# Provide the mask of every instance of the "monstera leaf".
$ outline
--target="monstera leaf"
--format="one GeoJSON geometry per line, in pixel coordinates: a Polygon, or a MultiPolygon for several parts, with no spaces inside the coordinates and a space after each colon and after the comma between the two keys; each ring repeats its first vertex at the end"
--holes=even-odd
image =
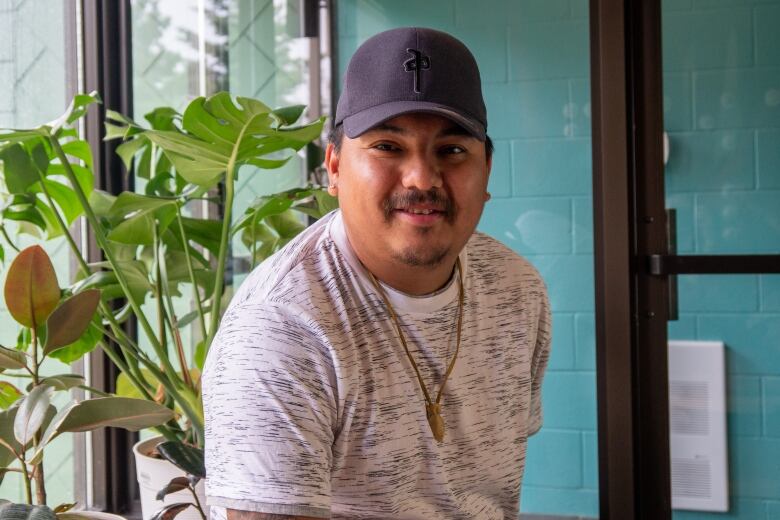
{"type": "Polygon", "coordinates": [[[249,164],[265,169],[280,167],[290,159],[291,155],[284,157],[264,157],[285,150],[298,151],[321,133],[324,117],[304,126],[290,127],[302,113],[302,107],[288,107],[274,111],[259,101],[238,96],[235,103],[228,93],[220,92],[208,98],[201,97],[192,101],[183,114],[180,132],[172,123],[169,130],[143,129],[135,123],[116,113],[109,113],[108,117],[114,123],[107,123],[109,137],[132,137],[141,143],[124,143],[122,153],[126,162],[148,142],[160,147],[182,177],[190,183],[209,188],[217,183],[226,171],[235,172],[240,165],[249,164]]]}

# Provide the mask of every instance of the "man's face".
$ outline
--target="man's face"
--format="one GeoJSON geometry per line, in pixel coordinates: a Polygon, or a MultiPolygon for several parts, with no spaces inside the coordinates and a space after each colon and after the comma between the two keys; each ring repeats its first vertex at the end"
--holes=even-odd
{"type": "Polygon", "coordinates": [[[491,162],[486,156],[485,144],[472,136],[452,121],[437,115],[416,113],[396,117],[354,139],[344,136],[339,154],[329,145],[326,158],[331,183],[335,185],[348,234],[353,247],[362,261],[385,266],[439,267],[443,262],[452,262],[474,231],[488,196],[486,191],[491,162]]]}

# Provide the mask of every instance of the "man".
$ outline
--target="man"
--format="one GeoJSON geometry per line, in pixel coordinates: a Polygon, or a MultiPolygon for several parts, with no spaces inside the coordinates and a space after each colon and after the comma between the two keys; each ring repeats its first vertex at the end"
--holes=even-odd
{"type": "Polygon", "coordinates": [[[227,520],[279,518],[517,519],[527,437],[541,426],[540,388],[550,346],[550,317],[544,283],[528,263],[490,237],[474,232],[486,201],[492,151],[477,64],[465,45],[447,34],[429,29],[401,28],[378,34],[361,45],[348,66],[326,157],[331,193],[339,197],[340,209],[317,222],[251,274],[233,298],[208,357],[203,383],[206,430],[207,495],[215,513],[227,509],[227,520]]]}

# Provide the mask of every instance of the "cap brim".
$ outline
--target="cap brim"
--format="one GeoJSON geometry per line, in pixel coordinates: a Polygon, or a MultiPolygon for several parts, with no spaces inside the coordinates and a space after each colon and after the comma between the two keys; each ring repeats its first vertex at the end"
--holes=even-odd
{"type": "Polygon", "coordinates": [[[345,134],[350,138],[355,138],[382,123],[397,116],[410,113],[429,113],[443,116],[455,122],[481,141],[486,141],[486,128],[477,120],[455,111],[448,107],[434,103],[418,101],[398,101],[383,104],[372,107],[345,118],[343,124],[345,134]]]}

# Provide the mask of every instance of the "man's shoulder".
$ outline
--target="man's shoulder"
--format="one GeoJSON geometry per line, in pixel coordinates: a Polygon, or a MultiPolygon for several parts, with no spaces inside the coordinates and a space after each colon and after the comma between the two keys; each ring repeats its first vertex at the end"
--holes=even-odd
{"type": "Polygon", "coordinates": [[[333,215],[328,215],[310,226],[281,249],[256,266],[241,284],[232,300],[231,305],[268,301],[279,301],[287,299],[295,299],[297,295],[302,295],[313,289],[313,285],[306,282],[306,278],[315,279],[327,268],[334,254],[334,245],[327,228],[333,215]]]}
{"type": "Polygon", "coordinates": [[[468,243],[468,258],[469,264],[476,274],[493,278],[497,277],[503,279],[508,278],[518,278],[528,282],[545,285],[538,271],[529,261],[495,238],[481,232],[474,232],[468,243]]]}

